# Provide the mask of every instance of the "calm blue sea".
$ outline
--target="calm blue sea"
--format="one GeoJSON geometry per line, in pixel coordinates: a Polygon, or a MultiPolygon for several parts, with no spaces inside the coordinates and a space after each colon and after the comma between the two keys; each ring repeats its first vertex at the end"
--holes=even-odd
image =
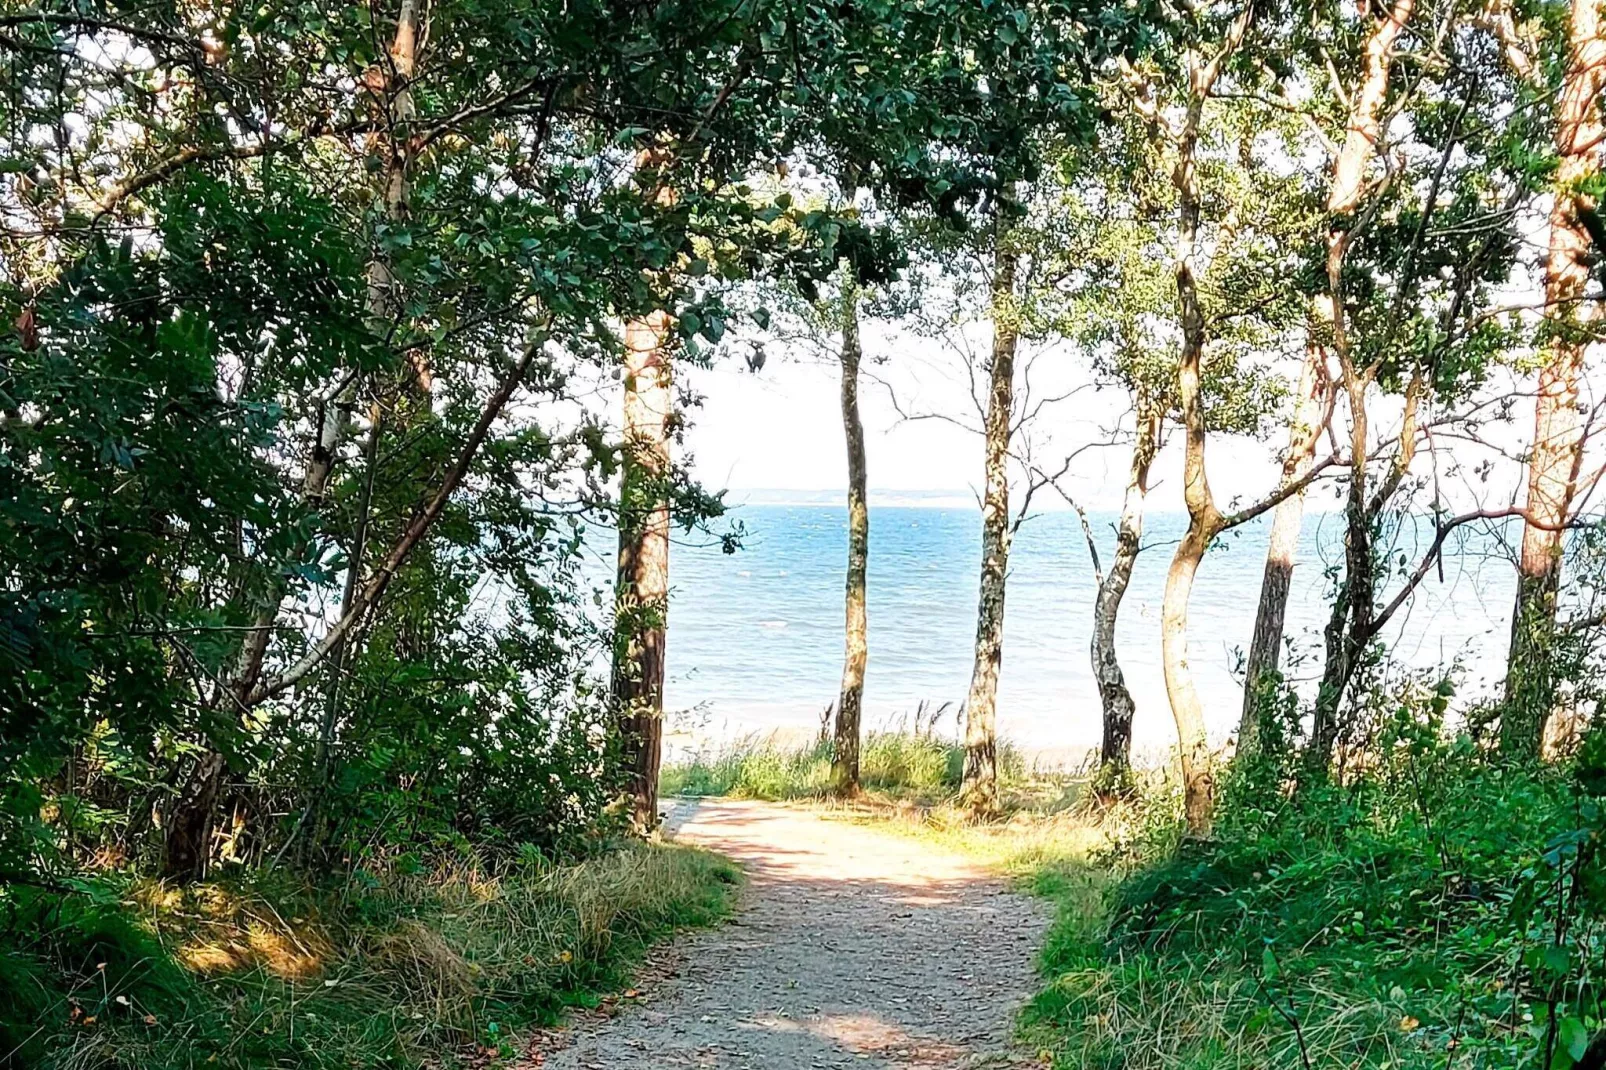
{"type": "MultiPolygon", "coordinates": [[[[668,701],[672,737],[725,738],[774,731],[809,733],[837,692],[842,648],[845,508],[814,505],[747,505],[731,512],[748,529],[743,550],[729,555],[712,546],[677,543],[672,554],[668,701]]],[[[979,565],[979,515],[976,509],[918,507],[872,507],[866,707],[870,727],[899,723],[922,702],[953,705],[944,724],[950,731],[969,681],[979,565]]],[[[1051,511],[1028,521],[1017,538],[1011,559],[999,717],[1000,730],[1025,748],[1073,761],[1098,742],[1100,706],[1087,655],[1095,578],[1076,514],[1051,511]]],[[[1398,658],[1416,667],[1464,664],[1464,697],[1489,686],[1500,674],[1515,583],[1509,557],[1495,536],[1470,534],[1388,634],[1398,658]]],[[[1241,692],[1234,670],[1249,637],[1260,583],[1266,535],[1263,522],[1229,535],[1205,560],[1192,601],[1191,658],[1215,735],[1224,740],[1236,722],[1241,692]]],[[[1159,755],[1174,739],[1160,668],[1160,601],[1173,541],[1186,524],[1181,515],[1150,515],[1143,553],[1122,609],[1117,645],[1138,706],[1134,738],[1140,753],[1159,755]]],[[[1289,617],[1289,634],[1314,652],[1326,611],[1327,566],[1341,557],[1341,517],[1308,515],[1289,617]]],[[[1409,558],[1432,537],[1426,521],[1398,536],[1400,554],[1409,558]]],[[[1091,516],[1106,564],[1113,545],[1114,515],[1091,516]]],[[[1314,658],[1301,670],[1308,677],[1320,668],[1314,658]]]]}

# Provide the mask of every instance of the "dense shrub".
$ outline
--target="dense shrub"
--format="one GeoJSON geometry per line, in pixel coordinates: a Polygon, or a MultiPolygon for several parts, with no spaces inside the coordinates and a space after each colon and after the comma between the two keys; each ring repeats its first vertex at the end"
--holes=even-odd
{"type": "Polygon", "coordinates": [[[1606,960],[1606,876],[1600,863],[1599,731],[1576,761],[1538,770],[1502,764],[1467,737],[1442,735],[1442,704],[1418,693],[1396,703],[1393,732],[1380,736],[1369,769],[1349,780],[1296,788],[1262,765],[1235,769],[1213,840],[1177,843],[1151,831],[1116,854],[1127,875],[1110,887],[1104,923],[1064,916],[1044,956],[1051,983],[1028,1015],[1065,1067],[1367,1066],[1405,1068],[1569,1066],[1604,1021],[1601,971],[1606,960]]]}

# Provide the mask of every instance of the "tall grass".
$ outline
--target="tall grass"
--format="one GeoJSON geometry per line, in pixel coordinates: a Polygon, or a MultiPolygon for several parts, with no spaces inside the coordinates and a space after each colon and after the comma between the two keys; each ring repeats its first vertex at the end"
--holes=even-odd
{"type": "MultiPolygon", "coordinates": [[[[767,738],[749,737],[665,768],[661,787],[665,795],[728,796],[768,800],[823,798],[831,791],[832,744],[827,739],[804,745],[784,745],[767,738]]],[[[867,791],[916,802],[936,803],[957,793],[963,771],[964,749],[959,743],[926,734],[903,731],[868,732],[861,746],[861,787],[867,791]]],[[[1004,743],[999,748],[1000,776],[1006,788],[1024,783],[1028,778],[1026,763],[1018,751],[1004,743]]]]}
{"type": "Polygon", "coordinates": [[[321,891],[266,879],[252,885],[211,884],[179,890],[153,883],[99,886],[94,900],[39,891],[10,902],[0,969],[0,1064],[68,1070],[291,1066],[309,1068],[448,1066],[493,1052],[511,1054],[519,1028],[552,1021],[565,1006],[595,1002],[599,992],[618,986],[648,944],[680,926],[707,924],[724,914],[738,872],[717,856],[682,846],[638,845],[570,866],[528,864],[491,874],[462,863],[424,873],[362,872],[321,891]]]}

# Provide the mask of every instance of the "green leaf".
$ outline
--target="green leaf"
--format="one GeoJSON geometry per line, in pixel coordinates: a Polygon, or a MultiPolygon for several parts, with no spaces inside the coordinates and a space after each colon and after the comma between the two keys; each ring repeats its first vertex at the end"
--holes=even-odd
{"type": "Polygon", "coordinates": [[[1584,1055],[1589,1043],[1589,1033],[1583,1022],[1579,1018],[1568,1016],[1560,1022],[1557,1033],[1559,1049],[1569,1055],[1573,1062],[1580,1060],[1584,1055]]]}

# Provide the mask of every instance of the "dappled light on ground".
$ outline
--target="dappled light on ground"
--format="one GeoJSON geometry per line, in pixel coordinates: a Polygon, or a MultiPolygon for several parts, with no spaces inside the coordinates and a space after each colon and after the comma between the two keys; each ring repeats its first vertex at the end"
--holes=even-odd
{"type": "Polygon", "coordinates": [[[654,1068],[883,1067],[946,1070],[977,1064],[1008,1065],[1013,1011],[1031,987],[1034,953],[1047,919],[1042,903],[1014,894],[974,861],[937,845],[803,807],[730,800],[707,800],[673,814],[670,825],[677,838],[727,854],[744,866],[752,881],[736,918],[726,928],[687,939],[658,977],[643,981],[637,1005],[615,1019],[580,1024],[567,1047],[548,1056],[545,1066],[565,1070],[654,1068]]]}

